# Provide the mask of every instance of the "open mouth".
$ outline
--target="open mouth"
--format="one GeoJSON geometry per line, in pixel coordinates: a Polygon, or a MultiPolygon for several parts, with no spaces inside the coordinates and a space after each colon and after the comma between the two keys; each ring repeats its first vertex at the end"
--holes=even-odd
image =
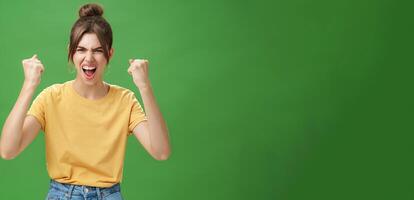
{"type": "Polygon", "coordinates": [[[87,66],[83,66],[82,69],[87,79],[92,79],[94,76],[96,71],[96,67],[87,66]]]}

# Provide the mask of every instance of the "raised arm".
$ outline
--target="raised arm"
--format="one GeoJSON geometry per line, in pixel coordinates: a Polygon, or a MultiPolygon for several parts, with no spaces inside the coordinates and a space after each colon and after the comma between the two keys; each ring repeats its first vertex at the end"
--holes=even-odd
{"type": "Polygon", "coordinates": [[[40,82],[41,75],[45,69],[35,54],[33,57],[22,61],[24,71],[25,79],[21,90],[17,100],[9,115],[4,123],[0,140],[0,154],[3,159],[14,159],[27,145],[31,143],[38,133],[41,127],[40,123],[32,116],[26,116],[26,114],[35,91],[40,82]]]}
{"type": "Polygon", "coordinates": [[[134,134],[137,138],[143,145],[145,149],[149,152],[151,156],[157,160],[167,160],[171,153],[171,149],[169,135],[167,126],[160,110],[157,104],[149,79],[148,74],[149,69],[149,64],[147,60],[137,59],[130,59],[130,66],[128,71],[131,75],[135,84],[140,91],[143,101],[148,120],[138,124],[133,131],[134,134]]]}

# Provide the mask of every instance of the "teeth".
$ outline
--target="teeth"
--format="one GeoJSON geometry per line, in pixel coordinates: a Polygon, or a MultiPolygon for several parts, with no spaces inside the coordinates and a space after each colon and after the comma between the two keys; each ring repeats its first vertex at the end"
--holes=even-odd
{"type": "Polygon", "coordinates": [[[81,67],[86,70],[93,70],[97,68],[95,67],[85,66],[81,67]]]}

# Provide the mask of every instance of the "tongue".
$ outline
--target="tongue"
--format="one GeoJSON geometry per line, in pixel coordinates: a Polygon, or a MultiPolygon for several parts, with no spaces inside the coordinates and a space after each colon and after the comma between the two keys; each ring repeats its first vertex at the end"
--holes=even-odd
{"type": "Polygon", "coordinates": [[[90,70],[85,70],[85,74],[88,76],[92,76],[94,73],[94,71],[90,70]]]}

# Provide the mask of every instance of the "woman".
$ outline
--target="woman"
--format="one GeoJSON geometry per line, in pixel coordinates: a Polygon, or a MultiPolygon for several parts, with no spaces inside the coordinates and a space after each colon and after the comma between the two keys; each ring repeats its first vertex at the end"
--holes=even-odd
{"type": "Polygon", "coordinates": [[[155,99],[148,76],[148,61],[143,59],[130,59],[128,71],[141,94],[147,115],[142,109],[133,92],[127,89],[104,82],[103,77],[105,69],[114,52],[112,45],[112,31],[108,22],[102,16],[103,10],[98,4],[86,4],[79,9],[79,18],[72,27],[69,46],[68,59],[76,68],[77,74],[75,79],[61,84],[55,84],[43,90],[36,98],[29,109],[29,105],[35,91],[40,82],[44,67],[36,54],[31,58],[23,60],[25,80],[19,96],[3,127],[0,145],[1,156],[5,159],[12,159],[21,153],[34,139],[41,128],[45,134],[47,169],[51,180],[47,199],[122,199],[120,189],[127,136],[134,134],[139,141],[152,157],[158,160],[166,160],[170,154],[169,137],[167,127],[155,99]]]}

